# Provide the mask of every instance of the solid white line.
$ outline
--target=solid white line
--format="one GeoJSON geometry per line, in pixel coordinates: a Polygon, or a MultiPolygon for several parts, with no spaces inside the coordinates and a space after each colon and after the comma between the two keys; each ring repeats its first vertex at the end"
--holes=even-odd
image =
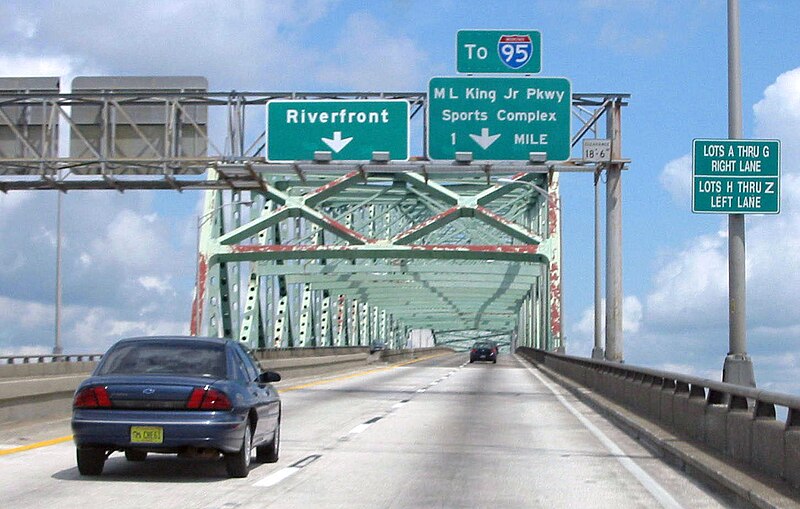
{"type": "Polygon", "coordinates": [[[277,484],[298,472],[301,468],[293,467],[287,467],[271,474],[264,478],[254,483],[254,486],[263,487],[268,487],[273,486],[277,484]]]}
{"type": "Polygon", "coordinates": [[[556,397],[560,403],[582,423],[614,456],[642,485],[663,507],[671,509],[682,509],[684,508],[654,479],[624,453],[624,451],[568,402],[564,397],[557,393],[555,387],[551,384],[541,375],[527,364],[523,363],[527,370],[543,383],[556,397]]]}
{"type": "Polygon", "coordinates": [[[397,409],[403,406],[404,404],[405,403],[397,402],[399,403],[395,403],[391,408],[393,409],[397,409]]]}

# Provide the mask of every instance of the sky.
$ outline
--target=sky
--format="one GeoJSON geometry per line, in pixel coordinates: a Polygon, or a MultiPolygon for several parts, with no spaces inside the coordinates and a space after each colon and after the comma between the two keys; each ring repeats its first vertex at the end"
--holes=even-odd
{"type": "MultiPolygon", "coordinates": [[[[463,0],[116,1],[73,0],[68,2],[12,0],[0,4],[0,76],[60,76],[64,87],[76,76],[119,75],[198,75],[207,77],[211,91],[425,91],[431,76],[455,76],[455,39],[458,29],[534,29],[542,32],[542,76],[569,77],[574,92],[631,93],[622,115],[623,156],[632,161],[623,176],[624,349],[626,362],[718,379],[728,347],[727,267],[727,216],[691,213],[691,139],[727,137],[727,24],[725,0],[496,0],[491,3],[463,0]]],[[[124,335],[187,332],[195,269],[195,240],[201,193],[154,192],[70,192],[64,199],[63,344],[68,353],[96,353],[124,335]]],[[[800,13],[794,0],[741,0],[743,126],[745,138],[779,139],[782,144],[781,214],[747,216],[747,343],[759,387],[800,395],[800,109],[800,13]]],[[[13,192],[0,196],[0,355],[49,353],[53,346],[55,278],[55,192],[13,192]]],[[[593,344],[593,191],[591,174],[562,175],[564,320],[568,353],[588,356],[593,344]]]]}

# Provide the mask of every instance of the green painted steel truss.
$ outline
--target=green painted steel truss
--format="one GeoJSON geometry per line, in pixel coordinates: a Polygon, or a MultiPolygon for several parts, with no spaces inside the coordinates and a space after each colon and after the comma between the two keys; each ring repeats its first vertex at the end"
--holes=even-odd
{"type": "Polygon", "coordinates": [[[521,332],[524,343],[552,349],[561,345],[560,255],[558,173],[549,171],[509,174],[510,182],[500,184],[475,175],[447,175],[434,180],[416,172],[368,173],[355,169],[343,175],[307,174],[300,178],[283,175],[266,176],[259,191],[206,190],[205,211],[199,223],[198,279],[192,317],[192,333],[236,337],[252,346],[271,347],[365,345],[377,340],[393,347],[403,347],[411,329],[429,329],[433,331],[493,331],[507,342],[521,332]],[[550,198],[546,199],[538,189],[548,189],[550,198]],[[538,308],[539,315],[524,312],[538,308]]]}
{"type": "MultiPolygon", "coordinates": [[[[265,158],[264,109],[269,101],[279,99],[401,99],[409,101],[412,134],[427,132],[426,93],[349,92],[345,93],[219,92],[165,88],[141,89],[141,83],[109,89],[59,93],[56,77],[52,90],[30,90],[27,85],[0,95],[0,193],[18,190],[206,190],[204,214],[199,219],[198,275],[191,324],[191,332],[236,337],[254,346],[354,345],[377,340],[401,347],[412,329],[431,329],[437,341],[453,344],[487,336],[510,343],[551,349],[562,346],[559,172],[586,171],[598,176],[606,164],[625,164],[624,160],[597,163],[576,158],[560,163],[482,161],[465,156],[456,161],[429,161],[423,156],[388,162],[375,153],[369,162],[328,162],[325,157],[287,163],[268,163],[265,158]],[[69,156],[59,147],[60,129],[69,127],[69,156]],[[499,184],[497,178],[512,179],[512,183],[499,184]]],[[[572,93],[573,147],[587,134],[597,136],[599,119],[627,104],[628,94],[572,93]]]]}

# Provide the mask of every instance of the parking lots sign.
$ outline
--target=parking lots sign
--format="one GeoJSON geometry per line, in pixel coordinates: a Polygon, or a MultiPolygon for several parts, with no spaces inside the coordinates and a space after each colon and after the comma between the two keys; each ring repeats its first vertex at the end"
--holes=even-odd
{"type": "Polygon", "coordinates": [[[776,140],[738,140],[716,139],[694,139],[693,144],[693,212],[706,213],[728,213],[732,214],[747,213],[776,214],[780,212],[780,142],[776,140]]]}

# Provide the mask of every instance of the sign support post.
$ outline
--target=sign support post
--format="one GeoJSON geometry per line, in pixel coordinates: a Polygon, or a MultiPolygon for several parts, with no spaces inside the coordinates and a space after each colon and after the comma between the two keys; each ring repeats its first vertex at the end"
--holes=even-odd
{"type": "Polygon", "coordinates": [[[623,315],[622,260],[622,182],[621,177],[622,163],[617,162],[621,157],[621,106],[619,102],[612,102],[607,111],[606,137],[611,140],[611,162],[607,167],[606,198],[606,339],[605,359],[614,362],[624,362],[622,321],[623,315]]]}

